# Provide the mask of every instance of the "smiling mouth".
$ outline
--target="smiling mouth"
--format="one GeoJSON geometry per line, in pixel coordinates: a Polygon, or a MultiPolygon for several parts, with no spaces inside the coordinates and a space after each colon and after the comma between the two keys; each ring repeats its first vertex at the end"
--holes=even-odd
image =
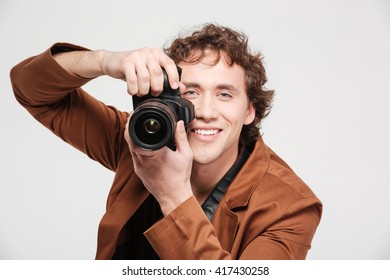
{"type": "Polygon", "coordinates": [[[209,136],[218,134],[221,130],[217,129],[192,129],[191,131],[195,133],[196,134],[209,136]]]}

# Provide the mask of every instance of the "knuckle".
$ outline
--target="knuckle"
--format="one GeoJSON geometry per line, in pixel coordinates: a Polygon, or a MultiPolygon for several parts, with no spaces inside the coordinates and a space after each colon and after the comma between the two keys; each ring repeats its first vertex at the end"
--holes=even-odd
{"type": "Polygon", "coordinates": [[[136,59],[138,55],[136,52],[132,52],[130,53],[126,53],[124,57],[123,57],[121,61],[121,66],[123,67],[127,67],[125,66],[133,64],[136,59]]]}
{"type": "Polygon", "coordinates": [[[138,95],[139,96],[143,96],[148,94],[149,92],[150,91],[146,88],[141,88],[138,92],[137,96],[138,95]]]}
{"type": "Polygon", "coordinates": [[[152,48],[151,51],[153,53],[156,55],[160,55],[165,53],[161,50],[163,49],[156,48],[152,48]]]}
{"type": "Polygon", "coordinates": [[[139,77],[138,78],[141,83],[149,83],[150,79],[150,75],[147,73],[142,73],[144,74],[139,74],[139,77]]]}
{"type": "Polygon", "coordinates": [[[157,78],[161,78],[163,77],[163,73],[161,67],[151,67],[150,71],[151,75],[152,75],[157,78]]]}
{"type": "Polygon", "coordinates": [[[137,84],[138,80],[136,76],[130,75],[132,76],[128,76],[127,78],[128,84],[133,84],[131,85],[136,84],[137,84]]]}

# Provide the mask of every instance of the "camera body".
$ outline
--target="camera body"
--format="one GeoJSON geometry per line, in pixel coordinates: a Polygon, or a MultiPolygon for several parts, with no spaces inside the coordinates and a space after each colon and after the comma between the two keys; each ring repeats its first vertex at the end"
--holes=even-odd
{"type": "MultiPolygon", "coordinates": [[[[163,68],[164,84],[162,93],[157,97],[152,96],[150,92],[146,95],[141,97],[133,96],[133,104],[134,112],[129,123],[129,135],[134,144],[146,150],[158,150],[167,145],[171,150],[176,150],[176,146],[174,140],[174,136],[176,125],[179,120],[183,120],[186,127],[195,117],[194,105],[188,100],[181,98],[179,89],[173,89],[170,87],[167,75],[163,68]]],[[[179,76],[181,76],[181,69],[178,67],[179,76]]]]}

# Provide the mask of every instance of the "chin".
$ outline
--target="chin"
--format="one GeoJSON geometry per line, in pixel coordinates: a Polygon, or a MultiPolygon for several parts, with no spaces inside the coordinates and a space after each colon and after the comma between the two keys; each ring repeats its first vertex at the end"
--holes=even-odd
{"type": "Polygon", "coordinates": [[[214,152],[210,153],[207,149],[204,149],[200,151],[193,150],[193,160],[194,162],[199,164],[206,165],[214,162],[218,159],[218,155],[214,152]]]}

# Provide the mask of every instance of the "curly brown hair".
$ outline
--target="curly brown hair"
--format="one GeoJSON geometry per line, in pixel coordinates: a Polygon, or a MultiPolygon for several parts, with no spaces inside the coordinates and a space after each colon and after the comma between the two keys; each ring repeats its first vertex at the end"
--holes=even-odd
{"type": "Polygon", "coordinates": [[[246,88],[249,101],[254,107],[256,112],[254,121],[248,125],[244,125],[241,134],[241,141],[246,144],[255,141],[259,135],[261,120],[269,114],[274,94],[274,90],[269,90],[264,86],[267,81],[266,72],[262,62],[263,58],[260,53],[256,53],[252,54],[248,45],[248,38],[244,33],[236,31],[230,28],[211,23],[195,31],[190,36],[176,38],[169,47],[164,49],[168,56],[172,58],[176,64],[182,61],[189,63],[196,63],[201,61],[206,55],[206,51],[213,51],[216,55],[215,64],[219,61],[222,53],[228,60],[229,65],[237,64],[244,68],[246,79],[246,88]]]}

